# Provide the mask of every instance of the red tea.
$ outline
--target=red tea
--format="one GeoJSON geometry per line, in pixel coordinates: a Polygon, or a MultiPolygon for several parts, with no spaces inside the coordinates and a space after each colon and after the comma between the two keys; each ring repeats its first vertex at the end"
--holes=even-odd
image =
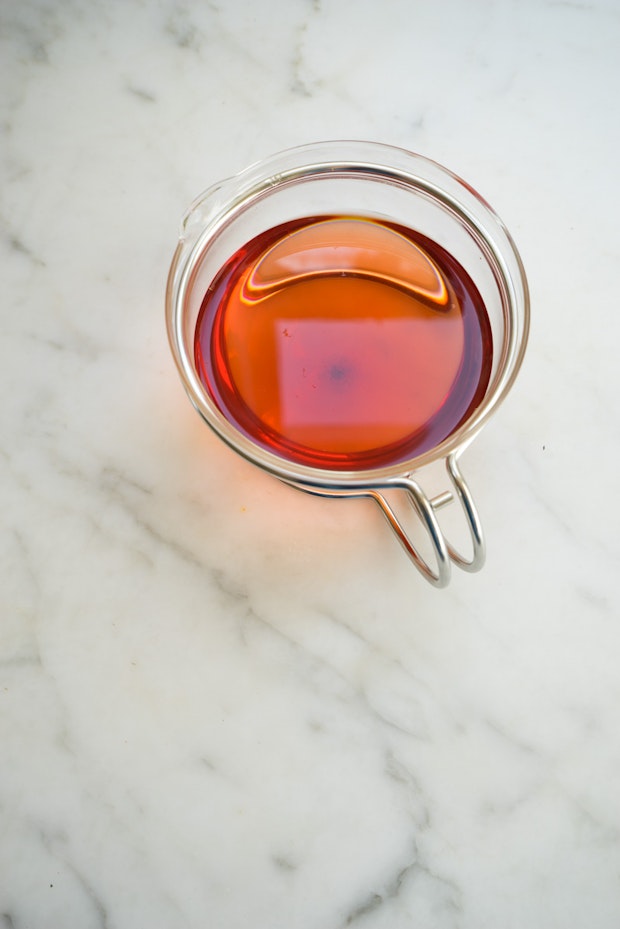
{"type": "Polygon", "coordinates": [[[223,415],[253,442],[294,463],[333,470],[366,470],[411,459],[439,444],[470,416],[485,394],[491,372],[492,344],[490,324],[480,294],[464,268],[442,247],[418,233],[401,226],[362,217],[335,216],[302,218],[273,228],[252,239],[231,257],[215,278],[203,300],[196,327],[195,358],[201,380],[223,415]]]}

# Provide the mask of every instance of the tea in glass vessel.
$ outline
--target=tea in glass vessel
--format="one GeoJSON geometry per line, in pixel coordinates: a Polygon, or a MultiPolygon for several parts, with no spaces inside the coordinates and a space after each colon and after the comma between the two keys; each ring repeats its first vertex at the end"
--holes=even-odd
{"type": "Polygon", "coordinates": [[[483,566],[484,545],[480,520],[459,466],[459,457],[511,387],[524,355],[529,323],[527,283],[516,248],[500,220],[470,186],[432,161],[403,150],[368,142],[323,142],[280,153],[215,186],[199,197],[186,214],[167,284],[167,324],[173,354],[189,397],[208,424],[238,453],[293,486],[320,495],[371,497],[380,507],[415,566],[436,587],[448,583],[452,562],[471,572],[483,566]],[[436,515],[441,506],[456,502],[462,507],[471,540],[471,553],[463,557],[446,539],[436,515]],[[405,497],[428,532],[434,559],[424,557],[388,498],[395,489],[405,497]],[[418,472],[436,460],[445,462],[448,490],[431,498],[422,490],[418,472]]]}

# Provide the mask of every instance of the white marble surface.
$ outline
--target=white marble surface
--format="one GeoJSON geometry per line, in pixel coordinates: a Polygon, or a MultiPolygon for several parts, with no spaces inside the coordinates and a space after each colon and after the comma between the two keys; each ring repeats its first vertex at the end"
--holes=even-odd
{"type": "Polygon", "coordinates": [[[202,3],[81,0],[5,2],[1,5],[1,256],[0,927],[6,929],[137,929],[616,929],[620,924],[620,606],[618,535],[618,364],[620,8],[615,0],[445,2],[310,0],[202,3]],[[456,575],[446,591],[434,591],[412,570],[371,503],[308,498],[257,472],[218,442],[189,407],[168,353],[163,320],[164,284],[181,214],[201,188],[261,157],[295,143],[341,137],[375,139],[418,150],[465,176],[500,212],[517,240],[530,275],[534,317],[530,350],[515,391],[463,460],[486,527],[490,557],[481,575],[456,575]]]}

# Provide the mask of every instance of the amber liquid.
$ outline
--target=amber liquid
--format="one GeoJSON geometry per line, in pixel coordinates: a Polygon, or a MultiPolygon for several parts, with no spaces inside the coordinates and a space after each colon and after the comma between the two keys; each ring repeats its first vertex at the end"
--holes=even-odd
{"type": "Polygon", "coordinates": [[[470,416],[483,398],[490,376],[492,352],[491,328],[481,296],[465,270],[446,250],[413,230],[362,217],[311,217],[283,224],[260,234],[233,255],[215,278],[203,300],[196,327],[195,358],[200,378],[223,415],[253,442],[294,463],[335,470],[371,469],[411,459],[439,444],[470,416]]]}

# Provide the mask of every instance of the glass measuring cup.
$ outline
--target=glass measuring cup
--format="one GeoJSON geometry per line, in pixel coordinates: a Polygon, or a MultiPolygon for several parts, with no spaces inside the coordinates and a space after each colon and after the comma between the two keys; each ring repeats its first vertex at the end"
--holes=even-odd
{"type": "MultiPolygon", "coordinates": [[[[205,421],[234,450],[259,467],[298,489],[325,496],[370,497],[376,501],[414,565],[434,586],[447,585],[453,563],[468,571],[478,570],[484,562],[483,533],[472,496],[460,470],[459,458],[510,389],[523,359],[529,328],[529,296],[523,267],[511,237],[492,209],[470,186],[438,164],[411,152],[371,142],[323,142],[281,152],[208,189],[191,205],[184,218],[169,275],[166,299],[167,328],[173,356],[189,398],[205,421]],[[287,452],[287,444],[267,444],[249,430],[241,427],[202,375],[195,351],[196,331],[205,297],[230,258],[273,228],[286,228],[310,216],[320,222],[334,217],[367,219],[386,229],[410,230],[453,258],[470,279],[484,306],[490,332],[487,360],[488,378],[483,392],[459,423],[430,447],[412,448],[409,455],[384,456],[376,466],[369,457],[356,463],[332,465],[327,459],[316,464],[287,452]],[[460,503],[471,538],[471,553],[463,555],[447,540],[436,513],[450,503],[460,503]],[[426,557],[392,504],[397,491],[410,503],[427,533],[433,557],[426,557]],[[421,488],[420,470],[436,462],[445,462],[447,489],[431,497],[421,488]]],[[[352,267],[350,276],[360,275],[360,269],[352,267]]]]}

